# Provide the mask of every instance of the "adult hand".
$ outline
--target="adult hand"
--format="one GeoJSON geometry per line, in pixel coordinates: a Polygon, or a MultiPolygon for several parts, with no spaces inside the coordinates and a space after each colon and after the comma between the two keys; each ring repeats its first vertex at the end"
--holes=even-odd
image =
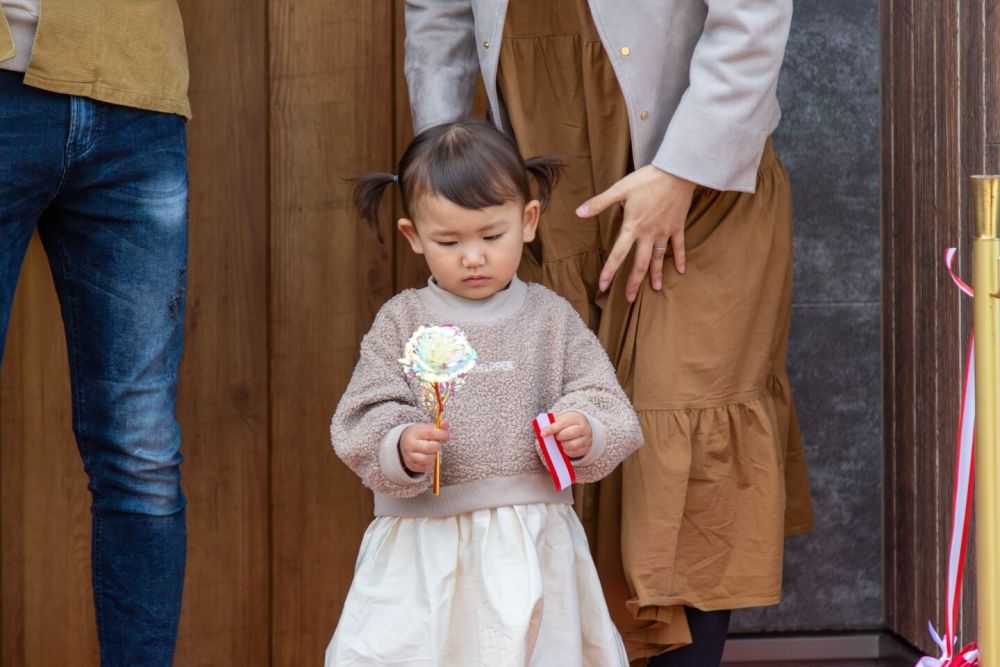
{"type": "Polygon", "coordinates": [[[441,449],[443,443],[450,439],[450,434],[445,423],[441,429],[436,428],[433,423],[422,423],[409,425],[400,436],[399,449],[401,459],[405,468],[412,473],[430,473],[434,471],[435,456],[441,449]]]}
{"type": "Polygon", "coordinates": [[[629,174],[606,190],[582,204],[576,212],[579,217],[594,217],[616,202],[624,205],[624,216],[622,228],[600,274],[599,285],[601,291],[606,290],[634,244],[637,248],[626,288],[626,297],[633,302],[648,271],[653,289],[661,290],[664,259],[668,242],[672,245],[675,267],[680,274],[685,272],[684,228],[696,184],[652,166],[647,165],[629,174]]]}
{"type": "Polygon", "coordinates": [[[576,411],[566,411],[555,415],[555,421],[541,431],[542,437],[553,436],[562,444],[564,452],[572,459],[582,458],[588,454],[592,447],[592,429],[589,421],[585,415],[576,411]]]}

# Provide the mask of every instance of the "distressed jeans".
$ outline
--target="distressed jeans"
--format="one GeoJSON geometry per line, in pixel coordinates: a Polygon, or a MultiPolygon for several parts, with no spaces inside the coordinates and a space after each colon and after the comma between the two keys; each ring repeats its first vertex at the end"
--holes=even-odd
{"type": "Polygon", "coordinates": [[[0,70],[0,354],[5,340],[15,286],[32,233],[37,230],[45,249],[60,302],[69,359],[74,430],[92,498],[92,579],[102,665],[116,667],[168,666],[173,660],[183,585],[186,551],[185,500],[180,487],[180,430],[175,414],[178,369],[182,351],[187,255],[187,174],[185,121],[180,117],[47,92],[21,84],[20,74],[0,70]]]}

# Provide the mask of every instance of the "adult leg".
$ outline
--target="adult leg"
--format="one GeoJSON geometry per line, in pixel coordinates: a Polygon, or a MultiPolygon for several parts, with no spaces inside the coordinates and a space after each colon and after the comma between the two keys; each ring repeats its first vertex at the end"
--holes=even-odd
{"type": "Polygon", "coordinates": [[[0,359],[2,359],[9,316],[18,276],[31,236],[42,213],[55,194],[61,181],[69,104],[69,98],[31,88],[21,82],[22,74],[0,70],[0,146],[2,150],[0,161],[0,359]]]}
{"type": "Polygon", "coordinates": [[[185,500],[180,487],[180,429],[175,416],[178,370],[182,349],[187,247],[187,177],[185,127],[180,117],[72,98],[65,182],[39,227],[51,264],[65,324],[73,397],[74,429],[92,494],[93,534],[93,583],[102,666],[166,666],[172,663],[179,618],[186,554],[185,500]]]}
{"type": "Polygon", "coordinates": [[[720,664],[726,639],[731,614],[730,610],[722,610],[705,612],[691,607],[685,608],[692,639],[692,644],[651,658],[648,667],[715,667],[720,664]]]}

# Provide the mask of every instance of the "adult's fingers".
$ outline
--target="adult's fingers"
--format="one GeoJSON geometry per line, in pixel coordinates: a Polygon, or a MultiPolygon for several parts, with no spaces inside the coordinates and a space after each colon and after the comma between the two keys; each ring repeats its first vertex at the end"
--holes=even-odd
{"type": "Polygon", "coordinates": [[[678,273],[684,274],[686,265],[686,259],[684,235],[684,230],[682,226],[678,231],[671,235],[671,244],[673,251],[674,263],[678,273]]]}
{"type": "Polygon", "coordinates": [[[627,226],[623,226],[602,270],[599,279],[599,289],[603,291],[607,290],[614,276],[627,257],[632,247],[634,240],[634,235],[631,229],[627,226]]]}
{"type": "Polygon", "coordinates": [[[576,210],[577,217],[586,218],[595,216],[602,212],[613,204],[624,200],[626,190],[621,181],[618,181],[606,190],[594,196],[579,206],[576,210]]]}
{"type": "Polygon", "coordinates": [[[649,267],[650,278],[653,289],[660,290],[662,286],[663,265],[668,241],[665,239],[656,239],[653,244],[651,257],[649,267]]]}
{"type": "Polygon", "coordinates": [[[634,302],[643,281],[648,271],[653,251],[653,244],[652,240],[640,240],[636,242],[636,251],[633,260],[632,269],[630,273],[626,288],[626,297],[629,302],[634,302]]]}

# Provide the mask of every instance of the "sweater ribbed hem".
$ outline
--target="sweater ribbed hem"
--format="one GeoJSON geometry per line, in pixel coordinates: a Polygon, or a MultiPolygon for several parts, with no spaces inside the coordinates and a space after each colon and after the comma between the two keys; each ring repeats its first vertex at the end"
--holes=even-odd
{"type": "Polygon", "coordinates": [[[571,488],[560,492],[555,489],[552,479],[547,473],[528,473],[520,475],[496,477],[440,487],[440,496],[434,496],[431,490],[412,498],[399,498],[375,493],[374,516],[427,517],[442,517],[498,507],[539,503],[574,504],[571,488]]]}
{"type": "Polygon", "coordinates": [[[468,299],[449,292],[435,283],[433,278],[429,279],[427,287],[417,290],[418,295],[429,309],[447,319],[452,323],[489,323],[499,321],[515,314],[524,304],[527,293],[527,285],[515,276],[508,287],[484,299],[468,299]]]}
{"type": "Polygon", "coordinates": [[[38,23],[38,17],[18,9],[8,7],[3,9],[6,15],[14,47],[14,54],[12,58],[0,62],[0,69],[19,72],[25,72],[28,68],[38,23]]]}

